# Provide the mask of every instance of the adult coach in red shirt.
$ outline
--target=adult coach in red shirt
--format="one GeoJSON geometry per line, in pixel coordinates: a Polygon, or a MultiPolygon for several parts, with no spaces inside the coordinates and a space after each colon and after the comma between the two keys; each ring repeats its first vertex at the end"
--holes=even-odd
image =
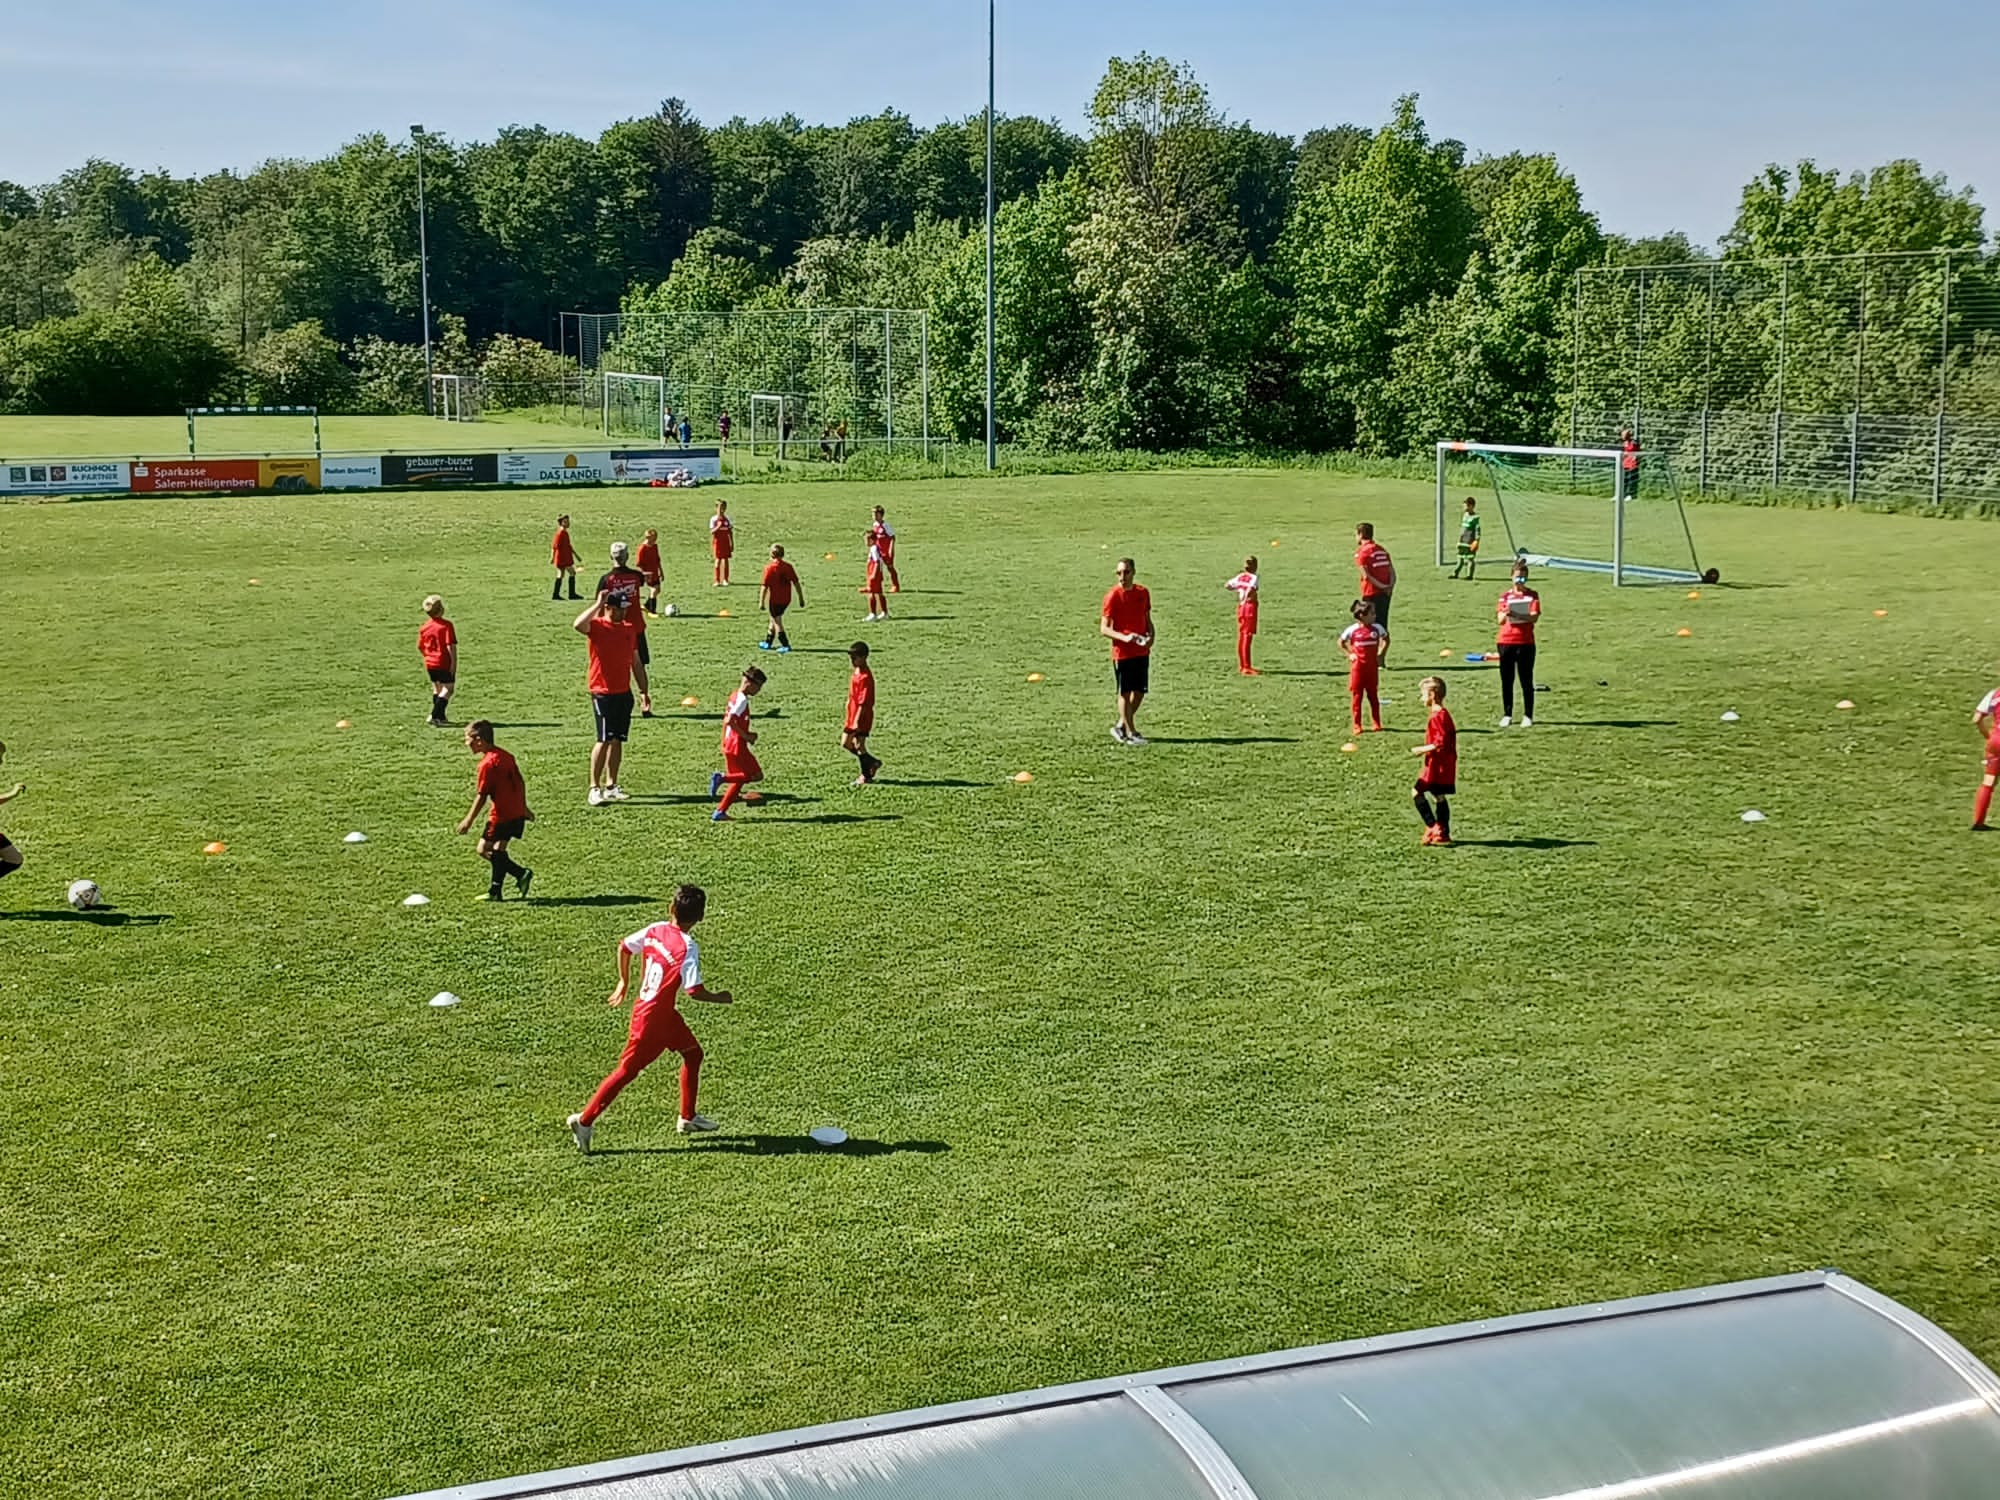
{"type": "Polygon", "coordinates": [[[590,806],[629,800],[618,783],[623,745],[629,736],[633,709],[632,682],[638,635],[631,618],[637,607],[626,593],[605,591],[572,624],[588,640],[588,689],[591,695],[597,735],[591,758],[590,806]]]}
{"type": "Polygon", "coordinates": [[[1390,608],[1396,581],[1396,572],[1389,554],[1375,539],[1372,523],[1363,522],[1357,525],[1355,531],[1357,543],[1355,562],[1360,574],[1360,596],[1374,606],[1374,621],[1383,633],[1379,659],[1385,664],[1390,638],[1390,608]]]}
{"type": "Polygon", "coordinates": [[[1115,742],[1142,747],[1147,743],[1136,728],[1136,715],[1148,691],[1150,652],[1154,637],[1149,591],[1136,582],[1136,564],[1132,558],[1121,558],[1117,563],[1115,584],[1102,601],[1099,633],[1112,641],[1111,654],[1116,685],[1118,718],[1110,731],[1115,742]]]}

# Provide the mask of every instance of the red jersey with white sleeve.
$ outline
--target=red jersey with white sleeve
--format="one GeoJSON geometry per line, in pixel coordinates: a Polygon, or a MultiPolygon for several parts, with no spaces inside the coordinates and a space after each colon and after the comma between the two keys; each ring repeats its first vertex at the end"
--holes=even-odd
{"type": "Polygon", "coordinates": [[[1500,646],[1534,644],[1536,623],[1540,614],[1539,596],[1533,589],[1523,586],[1511,585],[1498,599],[1497,612],[1499,623],[1497,642],[1500,646]]]}
{"type": "Polygon", "coordinates": [[[729,700],[725,713],[721,747],[726,757],[738,757],[747,753],[749,748],[745,735],[750,727],[750,697],[739,689],[729,700]]]}
{"type": "Polygon", "coordinates": [[[866,581],[871,585],[880,584],[887,555],[871,533],[867,541],[866,581]]]}
{"type": "Polygon", "coordinates": [[[641,960],[640,982],[635,1005],[634,1021],[637,1026],[639,1012],[660,1005],[672,1009],[682,991],[698,988],[701,984],[698,947],[694,939],[670,921],[662,921],[640,930],[623,939],[623,949],[641,960]]]}
{"type": "Polygon", "coordinates": [[[1989,775],[2000,775],[2000,688],[1996,688],[1981,700],[1975,711],[1978,716],[1990,717],[1984,772],[1989,775]]]}
{"type": "Polygon", "coordinates": [[[1388,552],[1377,542],[1371,539],[1360,543],[1355,554],[1355,562],[1361,574],[1360,593],[1365,599],[1393,593],[1396,582],[1396,573],[1388,552]]]}
{"type": "Polygon", "coordinates": [[[1377,678],[1379,671],[1381,651],[1387,639],[1386,634],[1378,625],[1357,621],[1346,629],[1339,638],[1339,642],[1349,655],[1351,680],[1364,681],[1377,678]]]}
{"type": "Polygon", "coordinates": [[[1427,724],[1426,743],[1436,748],[1426,757],[1418,785],[1429,787],[1455,787],[1457,759],[1455,722],[1446,708],[1440,705],[1432,711],[1427,724]]]}
{"type": "Polygon", "coordinates": [[[440,618],[428,620],[419,631],[419,648],[426,669],[442,669],[450,664],[450,653],[457,643],[455,629],[449,621],[440,618]]]}
{"type": "Polygon", "coordinates": [[[733,554],[733,523],[727,515],[718,514],[711,517],[710,523],[712,555],[717,559],[730,558],[733,554]]]}
{"type": "Polygon", "coordinates": [[[1224,586],[1238,596],[1238,622],[1254,628],[1258,617],[1259,597],[1259,578],[1256,573],[1245,571],[1228,580],[1224,586]]]}
{"type": "Polygon", "coordinates": [[[870,669],[863,667],[854,671],[851,677],[846,709],[845,730],[864,736],[872,731],[875,706],[875,680],[870,669]]]}
{"type": "Polygon", "coordinates": [[[872,522],[868,535],[870,541],[880,553],[882,559],[885,563],[893,558],[895,543],[895,532],[885,521],[872,522]]]}

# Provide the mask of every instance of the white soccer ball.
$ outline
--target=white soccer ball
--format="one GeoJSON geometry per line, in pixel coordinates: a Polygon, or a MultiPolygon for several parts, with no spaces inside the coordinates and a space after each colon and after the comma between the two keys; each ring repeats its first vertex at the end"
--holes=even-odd
{"type": "Polygon", "coordinates": [[[102,902],[102,895],[98,887],[92,880],[80,879],[71,883],[67,892],[67,901],[70,906],[79,911],[97,908],[102,902]]]}
{"type": "Polygon", "coordinates": [[[678,613],[677,605],[670,602],[664,605],[662,615],[668,617],[676,616],[678,613]]]}

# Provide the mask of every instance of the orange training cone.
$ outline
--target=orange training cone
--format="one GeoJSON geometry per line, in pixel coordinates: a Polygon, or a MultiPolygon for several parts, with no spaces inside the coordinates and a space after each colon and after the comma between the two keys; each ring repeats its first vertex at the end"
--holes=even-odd
{"type": "Polygon", "coordinates": [[[212,841],[205,845],[202,852],[206,855],[219,855],[226,852],[227,846],[223,841],[212,841]]]}

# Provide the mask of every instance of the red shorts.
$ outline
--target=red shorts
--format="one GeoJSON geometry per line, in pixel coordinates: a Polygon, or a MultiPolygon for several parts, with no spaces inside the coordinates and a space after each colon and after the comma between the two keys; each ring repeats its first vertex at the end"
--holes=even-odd
{"type": "Polygon", "coordinates": [[[733,554],[733,539],[723,533],[711,533],[712,554],[718,560],[730,559],[733,554]]]}
{"type": "Polygon", "coordinates": [[[725,774],[732,778],[740,776],[746,780],[762,780],[761,766],[752,752],[746,748],[731,751],[725,751],[725,774]]]}
{"type": "Polygon", "coordinates": [[[698,1046],[697,1039],[673,1003],[655,1002],[637,1005],[632,1012],[628,1036],[628,1046],[640,1048],[647,1055],[644,1061],[649,1062],[666,1050],[684,1054],[698,1046]]]}
{"type": "Polygon", "coordinates": [[[1988,776],[2000,777],[2000,738],[1987,742],[1983,773],[1988,776]]]}
{"type": "Polygon", "coordinates": [[[1349,686],[1351,692],[1364,691],[1379,690],[1379,667],[1372,667],[1365,669],[1350,667],[1349,686]]]}

